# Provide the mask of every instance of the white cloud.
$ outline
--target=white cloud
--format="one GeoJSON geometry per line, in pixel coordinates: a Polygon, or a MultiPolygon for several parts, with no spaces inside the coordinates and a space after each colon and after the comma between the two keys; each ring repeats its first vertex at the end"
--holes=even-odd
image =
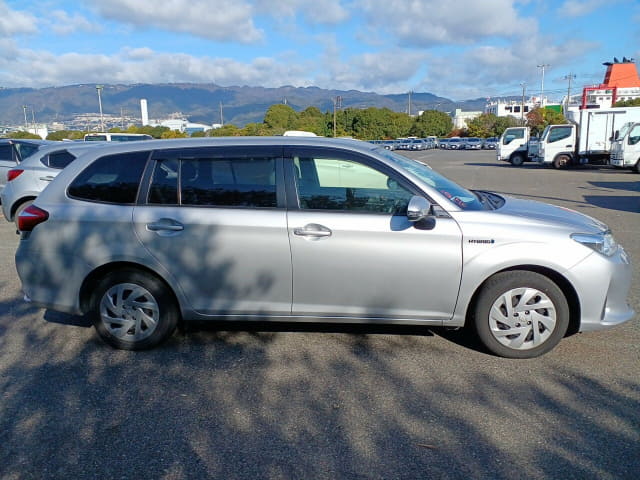
{"type": "Polygon", "coordinates": [[[241,0],[174,0],[162,2],[155,2],[139,0],[110,0],[103,2],[96,2],[94,8],[104,17],[143,29],[153,27],[175,32],[184,33],[212,40],[245,43],[253,43],[259,41],[263,38],[263,32],[255,27],[252,16],[254,11],[248,2],[241,0]]]}
{"type": "Polygon", "coordinates": [[[608,4],[612,8],[617,8],[611,4],[616,2],[601,0],[566,0],[559,8],[559,12],[565,16],[574,17],[584,16],[589,14],[601,7],[608,4]]]}
{"type": "Polygon", "coordinates": [[[355,3],[367,17],[371,27],[383,32],[388,32],[398,39],[400,45],[426,47],[444,44],[469,44],[488,37],[505,37],[527,35],[537,30],[537,23],[532,19],[519,17],[513,0],[484,0],[480,2],[473,0],[460,0],[452,2],[445,2],[441,0],[359,0],[355,3]]]}
{"type": "Polygon", "coordinates": [[[266,15],[277,17],[285,16],[292,17],[299,15],[303,16],[309,23],[316,24],[336,24],[346,20],[349,16],[349,10],[343,5],[341,0],[256,0],[256,9],[266,15]]]}
{"type": "Polygon", "coordinates": [[[184,54],[159,53],[147,48],[125,49],[113,55],[68,53],[61,55],[55,55],[49,52],[24,49],[18,49],[12,44],[0,42],[0,84],[11,87],[32,87],[55,86],[83,83],[169,83],[173,82],[214,83],[222,85],[257,85],[269,87],[276,87],[286,84],[299,85],[304,84],[309,72],[309,66],[301,62],[297,65],[281,62],[274,58],[258,57],[246,63],[227,58],[196,57],[184,54]]]}
{"type": "Polygon", "coordinates": [[[563,96],[566,89],[552,91],[549,87],[551,80],[558,77],[562,78],[570,72],[563,70],[563,66],[589,52],[596,46],[592,43],[574,39],[555,44],[548,38],[544,38],[536,35],[519,41],[507,46],[479,46],[445,58],[435,56],[428,61],[428,73],[421,84],[422,90],[458,99],[478,98],[486,95],[499,96],[521,94],[521,82],[526,82],[526,96],[537,95],[541,87],[541,70],[537,65],[548,64],[545,74],[545,93],[554,96],[563,96]],[[540,50],[539,45],[545,45],[544,51],[540,50]]]}
{"type": "Polygon", "coordinates": [[[79,31],[90,32],[98,32],[102,30],[101,25],[94,24],[81,15],[77,13],[71,15],[65,11],[61,10],[55,10],[49,14],[47,18],[42,20],[43,23],[49,24],[49,28],[57,34],[62,35],[68,35],[79,31]]]}
{"type": "Polygon", "coordinates": [[[10,9],[4,1],[0,1],[0,36],[7,37],[18,34],[33,33],[37,31],[37,21],[35,17],[27,13],[10,9]]]}

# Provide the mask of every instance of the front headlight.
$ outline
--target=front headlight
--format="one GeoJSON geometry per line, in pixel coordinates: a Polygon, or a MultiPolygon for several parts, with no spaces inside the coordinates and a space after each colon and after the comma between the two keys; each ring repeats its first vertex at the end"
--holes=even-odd
{"type": "Polygon", "coordinates": [[[604,255],[609,257],[613,255],[617,252],[619,246],[610,231],[606,231],[599,234],[593,234],[575,233],[571,235],[572,239],[604,255]]]}

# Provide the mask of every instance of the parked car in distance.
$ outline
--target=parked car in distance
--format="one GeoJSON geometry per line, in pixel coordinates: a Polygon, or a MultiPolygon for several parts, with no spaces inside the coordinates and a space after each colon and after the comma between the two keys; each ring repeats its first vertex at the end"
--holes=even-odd
{"type": "Polygon", "coordinates": [[[441,149],[448,149],[448,145],[449,139],[447,138],[440,138],[438,142],[438,147],[441,149]]]}
{"type": "Polygon", "coordinates": [[[496,137],[489,137],[485,139],[482,145],[483,150],[484,149],[494,149],[495,151],[498,142],[498,138],[496,137]]]}
{"type": "Polygon", "coordinates": [[[19,139],[0,139],[0,194],[5,187],[7,180],[7,174],[9,170],[15,167],[25,158],[30,155],[42,146],[54,142],[43,140],[19,139]]]}
{"type": "Polygon", "coordinates": [[[464,139],[464,149],[476,150],[480,150],[482,146],[482,141],[480,138],[474,137],[468,137],[464,139]]]}
{"type": "Polygon", "coordinates": [[[453,137],[448,139],[447,145],[447,149],[451,149],[453,150],[460,149],[464,149],[464,143],[462,138],[458,137],[453,137]]]}
{"type": "Polygon", "coordinates": [[[89,315],[100,337],[115,348],[149,349],[169,337],[180,320],[268,320],[407,324],[468,328],[494,354],[516,358],[532,358],[549,351],[567,334],[610,327],[632,319],[634,312],[627,302],[632,269],[627,255],[604,223],[569,209],[484,191],[468,191],[424,164],[366,142],[325,138],[279,136],[214,138],[140,142],[89,149],[66,167],[18,218],[20,239],[14,260],[26,299],[52,310],[89,315]]]}
{"type": "Polygon", "coordinates": [[[58,173],[76,158],[80,154],[88,149],[92,149],[104,144],[105,142],[54,142],[42,146],[27,157],[18,165],[7,171],[7,183],[5,187],[0,193],[3,215],[8,222],[17,220],[18,215],[26,208],[55,177],[58,173]]]}

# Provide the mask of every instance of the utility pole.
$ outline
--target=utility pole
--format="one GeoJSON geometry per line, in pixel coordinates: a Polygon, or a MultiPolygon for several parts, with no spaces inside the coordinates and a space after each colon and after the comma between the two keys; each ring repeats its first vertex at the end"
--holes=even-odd
{"type": "Polygon", "coordinates": [[[541,80],[541,85],[540,104],[541,108],[544,108],[544,78],[545,68],[550,66],[550,64],[540,64],[536,66],[541,69],[542,73],[541,80]]]}
{"type": "Polygon", "coordinates": [[[23,106],[24,119],[25,131],[28,130],[27,113],[26,114],[27,107],[28,106],[24,105],[23,106]]]}
{"type": "Polygon", "coordinates": [[[104,87],[103,85],[96,85],[97,94],[98,94],[99,105],[100,119],[101,131],[104,132],[105,130],[104,125],[103,114],[101,97],[101,93],[104,87]]]}
{"type": "Polygon", "coordinates": [[[412,91],[409,91],[408,94],[408,116],[411,116],[411,99],[412,91]]]}
{"type": "Polygon", "coordinates": [[[219,103],[220,113],[220,122],[221,126],[224,126],[223,119],[223,108],[221,100],[219,103]]]}
{"type": "Polygon", "coordinates": [[[567,99],[565,109],[565,116],[568,109],[570,101],[572,79],[573,79],[577,78],[575,74],[570,73],[563,78],[568,81],[568,88],[567,99]]]}
{"type": "Polygon", "coordinates": [[[522,88],[522,94],[521,113],[521,120],[523,126],[524,124],[524,114],[525,98],[526,82],[521,82],[520,85],[522,88]]]}
{"type": "Polygon", "coordinates": [[[341,96],[336,96],[333,100],[334,107],[333,118],[333,137],[336,138],[337,134],[337,124],[336,120],[337,114],[337,108],[341,108],[342,98],[341,96]]]}

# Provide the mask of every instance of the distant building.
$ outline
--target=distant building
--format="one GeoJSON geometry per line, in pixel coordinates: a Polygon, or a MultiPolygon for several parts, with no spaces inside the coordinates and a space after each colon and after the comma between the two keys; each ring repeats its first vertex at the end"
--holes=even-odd
{"type": "Polygon", "coordinates": [[[613,62],[605,62],[607,69],[602,83],[598,85],[584,86],[582,94],[571,95],[568,102],[566,96],[562,104],[568,104],[568,110],[578,110],[584,105],[585,108],[609,108],[614,106],[616,102],[640,98],[640,78],[637,71],[636,65],[633,59],[628,60],[624,58],[623,62],[618,62],[615,58],[613,62]]]}
{"type": "Polygon", "coordinates": [[[455,129],[464,129],[468,127],[467,122],[476,118],[480,116],[484,112],[478,111],[470,111],[464,112],[460,109],[456,109],[452,116],[453,124],[455,129]]]}

